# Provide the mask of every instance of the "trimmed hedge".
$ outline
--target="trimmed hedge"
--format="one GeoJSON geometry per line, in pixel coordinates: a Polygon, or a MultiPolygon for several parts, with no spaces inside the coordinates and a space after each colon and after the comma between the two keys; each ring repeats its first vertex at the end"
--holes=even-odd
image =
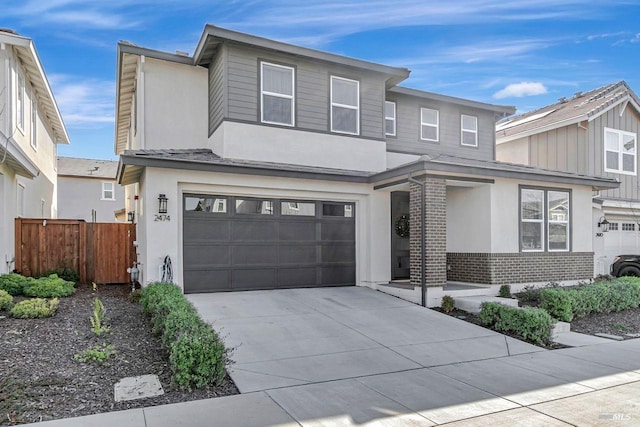
{"type": "Polygon", "coordinates": [[[640,306],[640,278],[628,277],[623,277],[618,279],[591,284],[586,284],[573,288],[556,288],[544,289],[540,291],[540,297],[541,307],[558,320],[569,322],[575,318],[583,317],[592,313],[607,313],[620,311],[640,306]]]}
{"type": "Polygon", "coordinates": [[[75,283],[59,278],[57,274],[53,274],[34,280],[30,280],[24,287],[23,292],[24,296],[43,298],[65,297],[75,293],[75,283]]]}
{"type": "Polygon", "coordinates": [[[0,275],[0,290],[3,290],[14,296],[21,295],[23,294],[24,287],[31,283],[34,279],[22,276],[22,275],[14,273],[10,273],[8,274],[0,275]]]}
{"type": "Polygon", "coordinates": [[[0,311],[6,310],[10,310],[12,308],[13,304],[13,297],[7,292],[3,290],[0,290],[0,311]]]}
{"type": "Polygon", "coordinates": [[[490,327],[496,331],[513,333],[521,337],[526,341],[541,345],[545,345],[549,344],[551,335],[551,329],[554,322],[552,318],[545,310],[531,307],[517,308],[493,302],[484,302],[481,306],[481,310],[479,317],[483,325],[490,327]]]}
{"type": "Polygon", "coordinates": [[[179,288],[173,284],[157,282],[149,285],[143,289],[140,301],[144,313],[150,316],[153,332],[159,336],[164,346],[168,347],[171,368],[173,372],[172,380],[182,389],[200,388],[219,383],[224,378],[226,366],[231,363],[229,356],[231,351],[226,348],[222,340],[207,323],[202,320],[193,306],[187,301],[179,288]]]}

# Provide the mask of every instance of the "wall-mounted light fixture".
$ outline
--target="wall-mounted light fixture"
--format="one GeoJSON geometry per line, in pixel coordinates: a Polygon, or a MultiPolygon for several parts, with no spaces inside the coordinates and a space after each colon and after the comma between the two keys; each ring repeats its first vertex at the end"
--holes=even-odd
{"type": "Polygon", "coordinates": [[[168,200],[165,194],[159,194],[158,201],[158,213],[161,214],[166,214],[167,210],[168,200]]]}
{"type": "Polygon", "coordinates": [[[598,224],[597,224],[601,231],[604,232],[608,232],[609,230],[610,223],[609,222],[603,215],[599,220],[598,224]]]}
{"type": "Polygon", "coordinates": [[[132,223],[134,222],[135,218],[135,211],[131,211],[127,213],[127,220],[132,223]]]}

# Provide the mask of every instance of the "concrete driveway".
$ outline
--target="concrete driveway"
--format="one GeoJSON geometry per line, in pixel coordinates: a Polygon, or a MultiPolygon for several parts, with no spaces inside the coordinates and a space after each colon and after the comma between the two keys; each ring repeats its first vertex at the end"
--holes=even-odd
{"type": "Polygon", "coordinates": [[[225,339],[227,345],[235,348],[232,358],[236,362],[230,370],[231,376],[242,393],[315,383],[410,371],[418,369],[541,351],[539,348],[370,289],[359,287],[303,289],[187,295],[189,299],[206,321],[210,322],[225,339]]]}

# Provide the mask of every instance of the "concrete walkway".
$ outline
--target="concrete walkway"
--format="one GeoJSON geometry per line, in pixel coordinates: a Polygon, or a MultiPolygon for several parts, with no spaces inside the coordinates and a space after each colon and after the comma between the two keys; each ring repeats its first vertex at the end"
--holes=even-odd
{"type": "Polygon", "coordinates": [[[227,343],[237,348],[231,374],[243,395],[102,414],[37,424],[43,426],[191,426],[344,425],[427,426],[443,424],[461,426],[497,426],[640,425],[640,340],[607,343],[553,351],[546,351],[455,319],[364,288],[338,288],[200,295],[189,296],[203,316],[228,335],[227,343]]]}

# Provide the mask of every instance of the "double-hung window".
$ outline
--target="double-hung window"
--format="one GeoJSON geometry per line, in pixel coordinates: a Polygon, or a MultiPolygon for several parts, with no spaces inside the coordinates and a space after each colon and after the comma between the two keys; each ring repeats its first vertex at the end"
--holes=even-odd
{"type": "Polygon", "coordinates": [[[115,194],[114,183],[112,182],[103,182],[102,185],[102,200],[115,200],[115,194]]]}
{"type": "Polygon", "coordinates": [[[478,147],[478,122],[477,117],[473,116],[465,115],[461,115],[461,144],[466,146],[478,147]]]}
{"type": "Polygon", "coordinates": [[[17,82],[16,105],[16,124],[18,128],[24,131],[25,111],[24,112],[25,104],[25,80],[22,74],[18,72],[17,77],[17,82]]]}
{"type": "Polygon", "coordinates": [[[295,93],[294,86],[295,72],[294,68],[265,62],[261,62],[261,122],[289,126],[294,126],[295,104],[295,93]]]}
{"type": "Polygon", "coordinates": [[[420,108],[421,126],[421,130],[420,139],[428,141],[439,141],[439,111],[437,110],[426,108],[420,108]]]}
{"type": "Polygon", "coordinates": [[[522,188],[520,196],[520,244],[522,252],[545,251],[570,251],[570,195],[569,191],[531,188],[522,188]]]}
{"type": "Polygon", "coordinates": [[[396,103],[391,101],[385,101],[385,134],[388,136],[396,136],[396,103]]]}
{"type": "Polygon", "coordinates": [[[334,76],[331,76],[331,131],[336,132],[359,135],[359,82],[357,81],[334,76]]]}
{"type": "Polygon", "coordinates": [[[637,134],[609,128],[604,128],[604,149],[605,163],[604,168],[606,172],[619,173],[621,174],[636,175],[637,171],[636,164],[637,164],[636,155],[637,151],[636,147],[637,143],[637,134]]]}

